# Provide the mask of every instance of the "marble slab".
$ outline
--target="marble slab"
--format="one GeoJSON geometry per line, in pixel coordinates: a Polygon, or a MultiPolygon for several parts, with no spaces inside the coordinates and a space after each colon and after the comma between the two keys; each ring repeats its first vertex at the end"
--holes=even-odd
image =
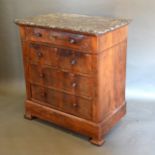
{"type": "Polygon", "coordinates": [[[22,19],[16,19],[15,22],[16,24],[32,26],[36,26],[48,28],[55,28],[64,30],[68,30],[80,32],[87,33],[95,35],[105,34],[107,32],[114,30],[118,28],[126,25],[130,23],[131,20],[127,19],[117,18],[106,17],[100,16],[91,16],[76,14],[58,13],[51,13],[53,14],[42,15],[33,17],[29,17],[22,19]]]}

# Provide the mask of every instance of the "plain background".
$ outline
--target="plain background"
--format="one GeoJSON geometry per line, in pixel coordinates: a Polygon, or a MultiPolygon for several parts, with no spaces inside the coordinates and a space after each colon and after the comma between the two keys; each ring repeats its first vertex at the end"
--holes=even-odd
{"type": "Polygon", "coordinates": [[[2,84],[9,83],[15,83],[16,87],[20,87],[20,83],[24,83],[23,69],[21,51],[20,41],[19,34],[17,26],[13,22],[15,18],[23,18],[27,16],[31,16],[56,12],[74,13],[92,15],[119,17],[129,18],[133,19],[132,23],[129,26],[128,52],[127,59],[127,81],[126,94],[128,98],[132,97],[141,98],[148,98],[150,99],[155,98],[155,79],[155,75],[154,71],[155,65],[155,44],[154,40],[155,36],[155,0],[89,0],[0,0],[0,81],[2,84]]]}

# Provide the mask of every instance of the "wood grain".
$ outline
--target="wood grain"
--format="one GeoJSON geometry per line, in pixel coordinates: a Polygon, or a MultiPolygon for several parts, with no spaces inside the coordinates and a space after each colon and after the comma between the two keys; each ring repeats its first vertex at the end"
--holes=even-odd
{"type": "Polygon", "coordinates": [[[96,37],[92,36],[88,36],[88,35],[72,33],[68,32],[64,32],[56,30],[48,29],[41,28],[27,27],[26,32],[27,30],[27,35],[26,37],[28,40],[35,41],[50,43],[56,45],[64,47],[69,47],[73,49],[80,50],[83,52],[88,51],[92,51],[96,50],[96,44],[93,43],[96,42],[96,37]]]}
{"type": "Polygon", "coordinates": [[[91,138],[90,142],[97,145],[102,145],[104,142],[104,137],[110,130],[126,113],[125,94],[126,62],[127,31],[128,27],[126,26],[120,28],[102,35],[92,35],[68,31],[35,27],[19,26],[22,44],[26,86],[27,94],[25,109],[25,117],[31,119],[34,117],[49,121],[78,133],[85,135],[91,138]]]}

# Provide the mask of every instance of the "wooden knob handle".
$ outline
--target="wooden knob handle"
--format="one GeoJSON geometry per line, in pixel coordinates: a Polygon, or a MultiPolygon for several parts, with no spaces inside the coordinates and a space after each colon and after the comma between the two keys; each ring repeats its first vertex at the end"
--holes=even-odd
{"type": "Polygon", "coordinates": [[[33,36],[38,37],[42,37],[42,34],[38,32],[33,34],[35,35],[33,36]]]}
{"type": "Polygon", "coordinates": [[[58,39],[58,36],[53,34],[51,34],[50,37],[50,39],[54,40],[58,39]]]}
{"type": "Polygon", "coordinates": [[[72,86],[74,89],[77,85],[77,83],[75,82],[74,83],[73,81],[72,86]]]}
{"type": "Polygon", "coordinates": [[[71,65],[75,65],[76,64],[76,60],[74,58],[71,62],[71,65]]]}
{"type": "Polygon", "coordinates": [[[72,38],[70,40],[69,38],[69,42],[72,44],[75,44],[76,42],[76,40],[72,38]]]}
{"type": "Polygon", "coordinates": [[[54,50],[55,51],[57,52],[58,50],[59,49],[55,47],[54,50]]]}
{"type": "Polygon", "coordinates": [[[43,56],[42,52],[38,51],[37,50],[37,55],[38,57],[42,57],[43,56]]]}
{"type": "Polygon", "coordinates": [[[39,74],[40,78],[44,78],[44,74],[42,73],[39,74]]]}
{"type": "Polygon", "coordinates": [[[41,92],[41,95],[44,99],[47,95],[47,93],[45,92],[41,92]]]}
{"type": "Polygon", "coordinates": [[[77,107],[79,105],[77,103],[73,103],[73,107],[77,107]]]}

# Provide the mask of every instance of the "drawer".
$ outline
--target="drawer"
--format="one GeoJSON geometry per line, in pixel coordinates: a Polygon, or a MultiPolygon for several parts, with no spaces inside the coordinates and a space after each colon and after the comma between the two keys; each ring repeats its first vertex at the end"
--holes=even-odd
{"type": "Polygon", "coordinates": [[[59,57],[58,48],[47,46],[35,44],[30,44],[29,51],[29,61],[32,63],[47,65],[53,66],[54,67],[58,67],[59,57]]]}
{"type": "Polygon", "coordinates": [[[41,104],[43,104],[47,105],[51,107],[67,113],[90,120],[92,116],[91,100],[87,100],[79,97],[77,97],[73,95],[69,95],[65,93],[62,93],[58,91],[56,91],[42,87],[35,85],[31,85],[31,92],[32,94],[31,99],[39,102],[39,100],[41,104]]]}
{"type": "Polygon", "coordinates": [[[56,89],[66,91],[72,94],[78,95],[79,96],[83,96],[91,98],[93,95],[93,89],[92,85],[93,83],[93,79],[90,77],[86,77],[74,74],[67,72],[60,71],[56,69],[53,69],[49,67],[43,67],[35,65],[30,65],[29,70],[29,74],[30,82],[33,83],[40,84],[45,86],[52,87],[56,89]]]}
{"type": "Polygon", "coordinates": [[[82,52],[90,52],[96,49],[97,44],[96,43],[96,38],[93,36],[89,36],[81,34],[77,34],[68,32],[63,32],[49,29],[39,28],[32,27],[28,27],[27,30],[27,39],[33,41],[41,42],[50,43],[61,46],[63,46],[79,50],[82,50],[82,52]]]}
{"type": "Polygon", "coordinates": [[[35,44],[31,44],[30,46],[30,50],[29,57],[30,62],[37,64],[49,65],[54,67],[73,72],[81,73],[86,74],[90,74],[92,71],[93,73],[92,66],[92,62],[93,56],[89,54],[86,54],[81,52],[77,52],[67,49],[58,48],[50,46],[39,45],[35,44]]]}

